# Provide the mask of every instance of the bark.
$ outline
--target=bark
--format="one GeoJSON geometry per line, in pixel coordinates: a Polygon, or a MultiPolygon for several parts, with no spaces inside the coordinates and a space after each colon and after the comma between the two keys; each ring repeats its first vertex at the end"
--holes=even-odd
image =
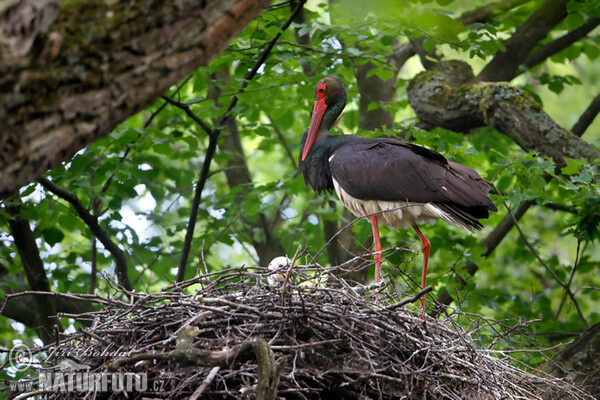
{"type": "Polygon", "coordinates": [[[412,80],[408,88],[409,102],[419,118],[428,124],[459,132],[466,132],[476,127],[490,126],[511,138],[525,151],[538,151],[544,156],[552,158],[558,167],[565,166],[565,158],[585,158],[591,162],[600,157],[600,152],[577,136],[561,127],[544,112],[539,104],[534,101],[531,95],[521,89],[502,83],[474,82],[468,81],[470,67],[465,63],[457,61],[440,63],[440,69],[421,73],[412,80]]]}
{"type": "Polygon", "coordinates": [[[393,77],[385,81],[376,75],[367,76],[374,67],[373,63],[366,63],[355,67],[355,74],[360,95],[359,102],[359,116],[358,121],[360,129],[371,130],[381,129],[382,127],[392,128],[393,122],[393,115],[388,111],[380,107],[372,110],[368,110],[368,106],[373,102],[380,103],[384,103],[392,101],[396,90],[397,72],[395,72],[393,77]]]}
{"type": "Polygon", "coordinates": [[[269,3],[265,0],[194,0],[183,2],[172,0],[152,0],[142,5],[133,5],[129,2],[108,2],[93,0],[63,4],[48,0],[23,0],[0,6],[0,88],[3,95],[0,113],[0,197],[4,197],[69,157],[98,138],[106,135],[120,122],[149,104],[172,85],[201,65],[205,65],[269,3]]]}

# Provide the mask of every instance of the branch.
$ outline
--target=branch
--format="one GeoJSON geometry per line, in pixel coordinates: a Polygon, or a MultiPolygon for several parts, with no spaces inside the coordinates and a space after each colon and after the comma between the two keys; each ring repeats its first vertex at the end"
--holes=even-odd
{"type": "Polygon", "coordinates": [[[527,2],[529,0],[514,0],[510,1],[502,1],[486,5],[464,13],[457,19],[464,25],[469,25],[478,22],[486,22],[492,15],[496,16],[501,13],[503,13],[519,6],[527,2]]]}
{"type": "Polygon", "coordinates": [[[182,250],[177,276],[177,282],[182,282],[185,278],[185,273],[190,252],[200,203],[203,189],[205,185],[209,172],[211,163],[217,146],[219,133],[216,130],[213,134],[209,135],[209,144],[204,159],[200,176],[196,183],[196,188],[192,202],[188,224],[182,250]]]}
{"type": "Polygon", "coordinates": [[[537,65],[553,55],[563,50],[584,37],[596,27],[600,24],[600,18],[590,18],[588,21],[578,28],[546,44],[529,54],[523,63],[527,68],[531,68],[537,65]]]}
{"type": "Polygon", "coordinates": [[[384,308],[387,310],[393,310],[397,308],[401,307],[407,304],[415,302],[419,300],[426,294],[432,291],[433,289],[433,285],[430,285],[420,290],[411,297],[410,297],[399,302],[386,307],[384,308]]]}
{"type": "Polygon", "coordinates": [[[113,256],[115,263],[115,269],[119,283],[122,286],[128,291],[132,291],[132,286],[128,277],[127,270],[127,263],[125,253],[120,249],[116,243],[111,240],[106,232],[102,229],[98,223],[98,218],[94,216],[88,211],[74,194],[60,187],[43,176],[38,181],[44,188],[71,204],[79,216],[88,227],[92,233],[104,246],[113,256]]]}
{"type": "MultiPolygon", "coordinates": [[[[35,240],[35,236],[30,227],[30,222],[24,219],[20,215],[20,203],[17,205],[7,206],[6,211],[12,216],[9,220],[10,232],[12,236],[23,266],[28,285],[32,290],[39,291],[50,291],[50,287],[42,259],[40,257],[39,250],[35,240]]],[[[54,300],[34,297],[36,323],[32,326],[38,333],[43,342],[47,344],[55,339],[53,333],[56,325],[62,331],[62,326],[56,318],[56,308],[54,300]]]]}
{"type": "MultiPolygon", "coordinates": [[[[197,220],[197,215],[202,193],[209,173],[210,167],[217,145],[221,130],[224,124],[238,101],[238,96],[234,95],[226,109],[217,122],[214,128],[209,135],[209,143],[203,164],[201,173],[196,185],[194,197],[192,202],[190,215],[177,274],[177,281],[180,282],[184,280],[188,260],[195,227],[197,220]]],[[[260,67],[265,61],[281,35],[289,26],[302,8],[306,0],[301,0],[293,12],[280,28],[280,30],[269,43],[253,67],[247,74],[241,85],[239,92],[243,92],[260,67]]]]}
{"type": "Polygon", "coordinates": [[[214,134],[211,128],[205,123],[190,109],[189,105],[180,102],[175,100],[168,96],[164,95],[160,97],[170,104],[175,106],[184,111],[188,117],[190,117],[197,124],[210,136],[214,134]]]}
{"type": "MultiPolygon", "coordinates": [[[[311,42],[310,34],[308,32],[300,36],[301,29],[299,27],[294,30],[296,39],[299,45],[306,46],[310,46],[311,42]]],[[[314,77],[315,73],[310,63],[308,61],[301,64],[304,75],[308,77],[314,77]]],[[[300,25],[308,23],[307,22],[306,14],[303,7],[297,14],[294,20],[295,23],[300,25]]],[[[290,1],[290,6],[293,10],[297,5],[296,0],[290,1]]]]}
{"type": "MultiPolygon", "coordinates": [[[[420,120],[432,125],[459,132],[465,132],[478,127],[489,126],[508,136],[527,152],[534,150],[547,157],[551,157],[559,168],[565,165],[565,158],[585,158],[591,162],[600,157],[600,153],[597,149],[561,127],[545,113],[527,92],[507,84],[482,82],[465,83],[457,87],[447,75],[438,70],[422,72],[410,81],[407,92],[410,104],[420,120]]],[[[451,61],[455,68],[462,64],[464,69],[471,69],[466,63],[451,61]]],[[[442,62],[440,69],[449,62],[442,62]]]]}
{"type": "Polygon", "coordinates": [[[277,136],[281,143],[281,144],[285,151],[288,158],[291,162],[291,164],[296,171],[298,169],[296,159],[292,153],[290,147],[281,130],[275,123],[272,117],[268,113],[266,118],[268,118],[277,136]]]}
{"type": "Polygon", "coordinates": [[[580,117],[576,124],[572,127],[571,131],[576,135],[580,137],[584,134],[587,129],[592,123],[600,111],[600,94],[598,94],[592,101],[590,104],[580,117]]]}
{"type": "Polygon", "coordinates": [[[551,30],[561,21],[566,17],[566,5],[569,0],[546,0],[530,17],[525,23],[518,27],[514,34],[504,43],[506,51],[499,50],[494,57],[484,68],[477,77],[477,81],[489,82],[508,81],[512,80],[518,70],[519,66],[524,63],[528,55],[537,44],[548,35],[551,30]]]}

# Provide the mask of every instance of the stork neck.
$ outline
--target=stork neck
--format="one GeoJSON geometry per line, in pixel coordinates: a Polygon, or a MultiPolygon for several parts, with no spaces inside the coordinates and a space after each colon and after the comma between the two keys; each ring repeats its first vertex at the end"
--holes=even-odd
{"type": "Polygon", "coordinates": [[[325,126],[323,123],[318,131],[313,145],[318,143],[325,139],[329,136],[329,132],[330,128],[325,126]]]}

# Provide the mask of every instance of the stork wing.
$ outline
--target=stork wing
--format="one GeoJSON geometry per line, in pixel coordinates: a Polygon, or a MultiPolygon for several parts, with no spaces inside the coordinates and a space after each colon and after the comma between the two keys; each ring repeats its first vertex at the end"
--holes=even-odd
{"type": "Polygon", "coordinates": [[[367,200],[405,201],[419,203],[442,203],[446,205],[469,209],[482,207],[481,214],[478,218],[487,217],[487,210],[495,210],[494,206],[487,194],[489,187],[476,171],[458,163],[447,161],[441,154],[413,144],[387,139],[367,139],[349,142],[337,149],[329,161],[331,175],[345,191],[355,198],[367,200]]]}

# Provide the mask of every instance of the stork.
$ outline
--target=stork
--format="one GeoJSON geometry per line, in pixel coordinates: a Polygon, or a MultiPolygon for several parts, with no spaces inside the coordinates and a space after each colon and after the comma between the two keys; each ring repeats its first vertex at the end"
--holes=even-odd
{"type": "MultiPolygon", "coordinates": [[[[325,77],[317,83],[314,92],[315,101],[309,127],[303,136],[300,148],[299,167],[305,182],[318,194],[335,191],[343,205],[356,216],[367,218],[371,223],[375,249],[375,282],[379,283],[382,257],[379,230],[380,223],[392,229],[413,227],[422,244],[423,263],[421,285],[425,289],[430,246],[430,242],[420,230],[418,224],[438,219],[469,231],[483,228],[478,219],[489,218],[489,211],[498,211],[488,194],[489,186],[475,170],[458,163],[449,161],[439,153],[421,146],[388,138],[370,138],[353,135],[329,135],[330,130],[346,105],[347,93],[342,81],[335,77],[325,77]]],[[[424,308],[424,295],[421,299],[421,312],[424,308]]]]}

